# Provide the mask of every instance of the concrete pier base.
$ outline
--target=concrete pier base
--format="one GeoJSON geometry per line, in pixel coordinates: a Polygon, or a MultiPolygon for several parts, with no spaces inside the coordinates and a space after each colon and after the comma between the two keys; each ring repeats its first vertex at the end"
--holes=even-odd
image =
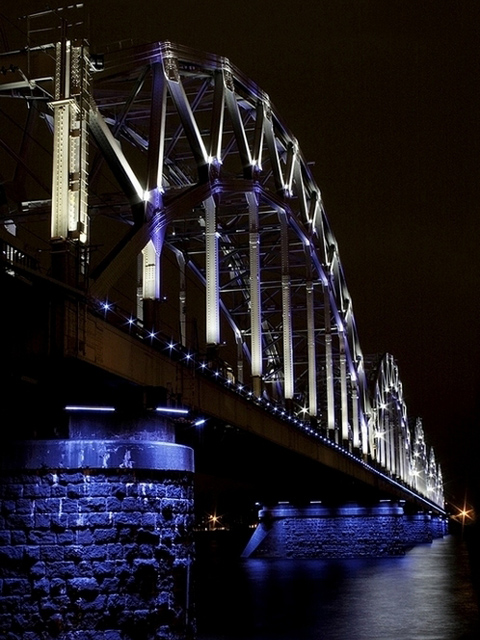
{"type": "MultiPolygon", "coordinates": [[[[432,536],[431,515],[405,516],[403,506],[395,503],[385,502],[377,505],[368,507],[350,504],[339,507],[327,507],[319,505],[312,505],[302,508],[284,505],[261,509],[259,516],[259,524],[242,554],[246,558],[252,557],[275,558],[318,558],[385,557],[403,555],[407,549],[421,542],[431,542],[432,536]]],[[[437,527],[437,537],[441,530],[437,527]]]]}
{"type": "Polygon", "coordinates": [[[109,440],[62,440],[21,442],[4,445],[1,452],[0,521],[0,637],[15,640],[184,640],[194,637],[190,576],[193,557],[193,450],[173,443],[120,438],[109,440]]]}

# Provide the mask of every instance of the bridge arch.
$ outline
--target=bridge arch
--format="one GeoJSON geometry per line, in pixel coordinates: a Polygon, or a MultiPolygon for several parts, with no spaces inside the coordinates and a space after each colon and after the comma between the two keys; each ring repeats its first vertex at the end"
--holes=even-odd
{"type": "Polygon", "coordinates": [[[397,363],[391,354],[384,354],[372,369],[372,378],[370,398],[370,452],[372,459],[392,475],[430,499],[443,501],[442,475],[440,467],[436,463],[433,448],[427,446],[421,418],[417,418],[413,423],[409,420],[397,363]]]}
{"type": "MultiPolygon", "coordinates": [[[[86,45],[67,41],[28,52],[32,77],[1,80],[0,94],[22,96],[29,130],[31,117],[40,116],[49,137],[53,134],[53,156],[45,159],[54,176],[50,193],[43,176],[34,176],[36,198],[17,202],[18,212],[27,215],[40,210],[51,212],[51,226],[41,241],[49,248],[45,270],[84,292],[93,303],[114,303],[152,335],[160,333],[201,357],[207,367],[221,365],[232,379],[250,388],[254,396],[276,404],[358,458],[374,461],[389,474],[422,491],[439,483],[434,457],[424,455],[420,427],[412,444],[398,369],[390,355],[380,361],[372,388],[358,337],[352,301],[346,283],[338,245],[326,215],[319,188],[295,138],[278,113],[268,95],[225,58],[165,42],[108,52],[102,65],[95,65],[86,45]],[[416,476],[418,456],[434,475],[422,485],[416,476]],[[43,55],[54,68],[45,77],[43,55]]],[[[27,170],[26,154],[11,157],[27,170]]],[[[28,68],[20,59],[17,69],[28,68]]]]}
{"type": "MultiPolygon", "coordinates": [[[[141,247],[143,266],[139,280],[142,301],[154,299],[138,310],[144,321],[154,325],[155,315],[148,317],[143,307],[154,308],[165,318],[170,313],[169,328],[179,342],[192,342],[186,333],[194,331],[198,349],[226,361],[236,379],[251,386],[255,392],[290,406],[294,412],[318,422],[331,437],[367,454],[366,429],[361,405],[366,395],[365,377],[351,300],[347,290],[338,247],[324,211],[321,194],[294,136],[283,122],[267,95],[225,58],[202,54],[170,43],[160,43],[107,57],[104,69],[92,77],[92,104],[88,116],[92,135],[122,189],[120,210],[130,227],[127,244],[121,239],[99,263],[93,255],[88,288],[93,296],[109,296],[112,286],[129,264],[133,243],[141,247]],[[174,304],[169,270],[172,264],[177,265],[178,299],[174,304]],[[197,309],[200,297],[206,314],[192,318],[190,307],[197,309]],[[145,157],[140,161],[133,156],[139,152],[145,157]]],[[[95,175],[90,186],[95,191],[95,175]]]]}

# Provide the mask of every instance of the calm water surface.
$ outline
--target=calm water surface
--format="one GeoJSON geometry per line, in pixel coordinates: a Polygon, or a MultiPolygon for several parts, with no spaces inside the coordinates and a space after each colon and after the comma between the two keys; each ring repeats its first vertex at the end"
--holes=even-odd
{"type": "Polygon", "coordinates": [[[200,560],[196,578],[198,640],[480,640],[478,601],[473,585],[467,550],[462,539],[457,536],[448,536],[431,544],[419,545],[400,558],[357,560],[241,560],[214,552],[207,563],[200,560]]]}

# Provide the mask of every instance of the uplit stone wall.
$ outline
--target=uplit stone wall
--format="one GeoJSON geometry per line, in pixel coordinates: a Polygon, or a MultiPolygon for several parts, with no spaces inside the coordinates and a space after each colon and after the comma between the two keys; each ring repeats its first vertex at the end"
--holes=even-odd
{"type": "Polygon", "coordinates": [[[433,523],[435,521],[430,514],[424,514],[407,515],[405,516],[404,533],[406,544],[412,546],[419,543],[430,542],[434,539],[433,523]]]}
{"type": "Polygon", "coordinates": [[[439,537],[444,531],[440,525],[436,528],[436,536],[432,532],[432,519],[430,515],[420,515],[412,517],[406,517],[402,506],[386,502],[376,506],[366,507],[352,504],[334,508],[312,505],[302,508],[287,505],[261,509],[259,516],[260,522],[243,553],[243,557],[300,558],[384,557],[403,555],[407,549],[420,542],[431,542],[433,537],[439,537]]]}
{"type": "Polygon", "coordinates": [[[9,640],[184,640],[194,637],[190,580],[193,552],[193,473],[166,470],[158,471],[109,469],[99,470],[45,470],[2,471],[0,494],[0,637],[9,640]]]}

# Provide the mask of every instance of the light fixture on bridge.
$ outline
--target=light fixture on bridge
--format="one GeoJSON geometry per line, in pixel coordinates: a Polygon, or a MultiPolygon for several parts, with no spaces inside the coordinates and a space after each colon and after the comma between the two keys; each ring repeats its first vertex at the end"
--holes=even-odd
{"type": "Polygon", "coordinates": [[[155,411],[162,413],[176,415],[187,415],[190,411],[187,409],[168,407],[156,407],[155,411]]]}
{"type": "Polygon", "coordinates": [[[108,406],[95,406],[73,405],[68,405],[63,408],[67,411],[74,411],[97,412],[114,412],[116,408],[108,406]]]}

